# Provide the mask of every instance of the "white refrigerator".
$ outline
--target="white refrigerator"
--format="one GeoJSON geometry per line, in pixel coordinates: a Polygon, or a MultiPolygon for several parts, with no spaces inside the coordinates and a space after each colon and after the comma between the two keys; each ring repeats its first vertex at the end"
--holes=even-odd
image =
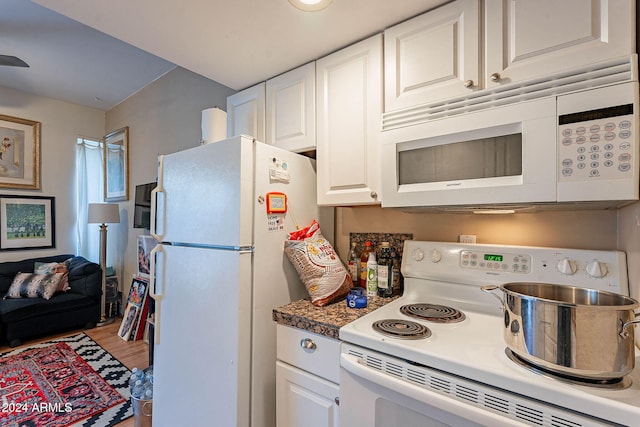
{"type": "Polygon", "coordinates": [[[151,233],[159,243],[152,253],[151,292],[155,305],[153,427],[192,426],[251,427],[275,427],[275,394],[276,328],[272,318],[272,308],[309,296],[283,250],[287,233],[318,219],[325,237],[333,236],[333,211],[317,208],[315,163],[312,159],[240,136],[230,139],[159,157],[158,184],[153,193],[151,233]]]}

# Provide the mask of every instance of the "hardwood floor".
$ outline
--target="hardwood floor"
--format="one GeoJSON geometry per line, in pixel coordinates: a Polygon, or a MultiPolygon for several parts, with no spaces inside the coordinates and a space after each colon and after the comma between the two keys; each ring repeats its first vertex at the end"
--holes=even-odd
{"type": "MultiPolygon", "coordinates": [[[[81,329],[47,337],[41,339],[24,342],[21,346],[13,348],[6,346],[0,346],[0,353],[29,346],[37,343],[51,340],[57,338],[84,332],[105,349],[129,369],[134,367],[145,368],[148,366],[148,344],[142,341],[123,341],[117,334],[121,320],[119,317],[114,323],[105,326],[84,330],[81,329]]],[[[133,427],[135,422],[132,417],[116,425],[116,427],[133,427]]]]}

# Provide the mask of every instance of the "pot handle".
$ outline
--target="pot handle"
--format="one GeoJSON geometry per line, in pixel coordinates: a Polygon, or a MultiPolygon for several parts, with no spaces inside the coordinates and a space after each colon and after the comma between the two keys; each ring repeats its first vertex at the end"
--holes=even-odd
{"type": "Polygon", "coordinates": [[[501,310],[503,310],[505,305],[504,299],[492,292],[499,289],[499,287],[495,285],[486,285],[481,287],[481,290],[490,294],[499,300],[501,304],[501,310]]]}
{"type": "Polygon", "coordinates": [[[624,323],[622,326],[621,331],[619,335],[626,340],[629,336],[629,334],[626,330],[628,326],[635,324],[640,323],[640,319],[637,318],[640,316],[640,313],[635,313],[636,320],[635,318],[634,320],[624,323]]]}

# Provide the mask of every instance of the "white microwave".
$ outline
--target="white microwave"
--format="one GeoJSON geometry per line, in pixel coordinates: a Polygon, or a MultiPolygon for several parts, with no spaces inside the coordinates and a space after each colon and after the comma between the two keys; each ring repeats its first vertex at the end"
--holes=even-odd
{"type": "Polygon", "coordinates": [[[626,83],[489,108],[385,131],[382,137],[382,206],[401,208],[442,208],[450,210],[511,205],[524,208],[565,206],[585,202],[598,207],[620,206],[639,199],[638,82],[626,83]]]}

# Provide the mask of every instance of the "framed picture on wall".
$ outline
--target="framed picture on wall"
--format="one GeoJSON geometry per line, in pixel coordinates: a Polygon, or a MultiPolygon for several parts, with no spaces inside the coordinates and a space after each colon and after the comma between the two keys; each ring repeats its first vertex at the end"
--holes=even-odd
{"type": "Polygon", "coordinates": [[[103,140],[104,158],[104,200],[107,202],[125,201],[129,199],[129,181],[128,158],[128,146],[129,132],[128,127],[124,127],[106,135],[103,140]]]}
{"type": "Polygon", "coordinates": [[[55,197],[26,196],[0,195],[0,250],[17,250],[55,248],[55,197]]]}
{"type": "Polygon", "coordinates": [[[39,177],[40,169],[40,122],[4,115],[0,115],[0,188],[39,189],[40,185],[39,177]]]}

